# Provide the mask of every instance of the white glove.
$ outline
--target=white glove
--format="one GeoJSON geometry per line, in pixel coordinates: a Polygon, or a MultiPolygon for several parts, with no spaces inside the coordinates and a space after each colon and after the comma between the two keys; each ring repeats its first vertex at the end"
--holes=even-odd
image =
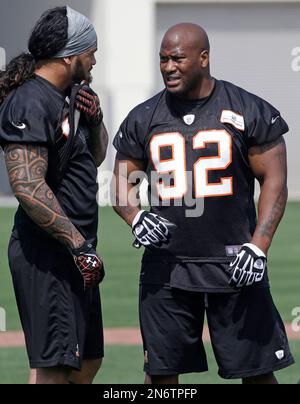
{"type": "Polygon", "coordinates": [[[132,229],[134,236],[135,234],[136,239],[133,244],[135,248],[139,248],[142,244],[146,247],[152,246],[155,247],[159,247],[164,244],[168,244],[171,236],[170,230],[178,227],[173,223],[164,218],[152,213],[142,210],[140,210],[135,217],[132,223],[132,229]]]}
{"type": "Polygon", "coordinates": [[[247,243],[243,244],[239,252],[236,257],[229,265],[227,271],[231,277],[229,283],[233,287],[240,288],[244,286],[249,286],[259,282],[263,279],[267,262],[267,257],[255,244],[247,243]]]}

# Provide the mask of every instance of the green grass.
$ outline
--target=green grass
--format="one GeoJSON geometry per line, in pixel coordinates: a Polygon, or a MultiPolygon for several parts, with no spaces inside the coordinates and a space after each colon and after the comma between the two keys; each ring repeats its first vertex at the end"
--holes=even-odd
{"type": "MultiPolygon", "coordinates": [[[[105,353],[105,357],[102,368],[96,378],[94,383],[101,384],[139,384],[143,383],[144,373],[143,375],[142,364],[143,356],[141,347],[136,347],[115,346],[111,347],[106,347],[105,353]]],[[[24,349],[19,348],[0,349],[0,384],[23,384],[27,383],[28,375],[28,369],[26,353],[24,349]]],[[[209,371],[201,374],[192,374],[181,376],[180,381],[183,384],[234,384],[241,382],[238,380],[225,380],[220,378],[217,374],[217,366],[214,359],[212,351],[209,345],[206,345],[209,367],[209,371]]],[[[299,380],[300,374],[300,365],[299,363],[276,373],[279,382],[283,384],[295,384],[299,380]]],[[[300,356],[300,341],[294,342],[290,344],[295,358],[300,356]]]]}
{"type": "Polygon", "coordinates": [[[300,236],[299,232],[300,218],[300,203],[289,203],[285,215],[275,236],[269,254],[269,273],[273,297],[279,311],[285,321],[290,322],[293,320],[291,312],[294,307],[300,307],[300,297],[299,292],[300,288],[299,265],[299,244],[300,236]]]}

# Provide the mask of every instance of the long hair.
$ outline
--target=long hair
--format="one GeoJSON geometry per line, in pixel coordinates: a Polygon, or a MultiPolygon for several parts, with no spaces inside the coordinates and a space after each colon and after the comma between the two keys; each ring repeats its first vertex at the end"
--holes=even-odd
{"type": "Polygon", "coordinates": [[[20,86],[25,82],[34,77],[35,71],[36,63],[40,61],[50,59],[59,51],[65,47],[68,39],[68,26],[67,11],[66,7],[58,7],[49,10],[44,13],[33,28],[28,43],[28,48],[30,53],[23,53],[10,61],[4,71],[0,71],[0,105],[12,90],[20,86]]]}

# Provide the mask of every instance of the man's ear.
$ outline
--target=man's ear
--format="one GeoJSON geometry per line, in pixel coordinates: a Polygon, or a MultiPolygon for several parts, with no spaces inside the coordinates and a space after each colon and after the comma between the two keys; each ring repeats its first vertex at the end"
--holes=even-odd
{"type": "Polygon", "coordinates": [[[72,56],[70,57],[64,57],[63,60],[67,65],[71,65],[72,63],[72,59],[75,57],[72,56]]]}
{"type": "Polygon", "coordinates": [[[200,55],[201,64],[202,68],[206,68],[208,66],[209,62],[209,54],[208,50],[203,50],[200,55]]]}

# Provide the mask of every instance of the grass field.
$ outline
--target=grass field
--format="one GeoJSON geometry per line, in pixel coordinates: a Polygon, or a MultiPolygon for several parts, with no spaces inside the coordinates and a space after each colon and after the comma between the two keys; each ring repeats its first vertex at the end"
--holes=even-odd
{"type": "MultiPolygon", "coordinates": [[[[100,213],[100,245],[99,250],[105,261],[107,275],[102,287],[103,313],[105,327],[125,327],[138,326],[137,297],[138,291],[139,264],[142,251],[137,251],[131,247],[132,237],[130,230],[114,213],[111,208],[101,208],[100,213]]],[[[269,268],[273,297],[283,318],[287,322],[292,322],[291,310],[295,307],[300,307],[299,252],[300,203],[289,203],[285,216],[277,233],[270,251],[269,268]]],[[[102,373],[97,381],[103,383],[138,383],[142,381],[141,366],[141,347],[108,347],[102,373]],[[132,367],[129,372],[128,366],[132,367]]],[[[7,316],[7,330],[19,330],[20,328],[7,262],[7,245],[14,214],[14,209],[0,209],[0,307],[5,308],[7,316]]],[[[26,382],[27,367],[26,356],[23,349],[1,349],[0,354],[0,383],[26,382]]],[[[212,371],[205,375],[199,376],[190,375],[182,378],[183,382],[198,383],[217,383],[222,379],[216,378],[216,368],[210,352],[209,356],[212,371]]],[[[298,364],[279,373],[281,381],[285,383],[294,382],[300,377],[300,368],[298,364]]],[[[300,356],[300,342],[293,342],[293,351],[296,358],[300,356]]]]}
{"type": "MultiPolygon", "coordinates": [[[[141,347],[110,346],[105,348],[105,356],[102,368],[96,378],[95,383],[104,384],[138,384],[143,383],[142,360],[142,354],[141,347]]],[[[28,373],[27,359],[25,349],[17,348],[18,349],[0,349],[0,384],[22,384],[27,383],[28,373]]],[[[192,374],[181,376],[180,383],[197,384],[234,384],[241,383],[237,380],[224,380],[217,376],[217,366],[214,360],[213,354],[209,345],[206,345],[206,349],[209,366],[209,372],[198,374],[192,374]]],[[[300,366],[296,364],[275,374],[281,384],[296,384],[300,377],[300,366]]],[[[300,357],[300,341],[297,342],[291,341],[291,348],[295,357],[300,357]]]]}

